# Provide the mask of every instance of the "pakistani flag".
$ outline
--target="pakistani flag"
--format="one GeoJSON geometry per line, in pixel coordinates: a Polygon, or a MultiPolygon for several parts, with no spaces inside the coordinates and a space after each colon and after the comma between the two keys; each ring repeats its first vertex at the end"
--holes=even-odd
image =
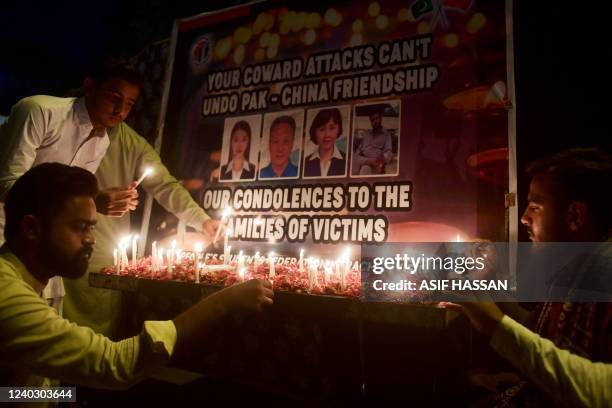
{"type": "Polygon", "coordinates": [[[410,8],[410,11],[414,19],[418,19],[424,15],[433,12],[433,5],[431,0],[418,0],[414,2],[410,8]]]}

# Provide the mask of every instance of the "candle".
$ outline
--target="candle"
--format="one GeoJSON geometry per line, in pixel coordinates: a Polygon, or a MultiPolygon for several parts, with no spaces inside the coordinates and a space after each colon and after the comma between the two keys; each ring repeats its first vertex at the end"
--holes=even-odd
{"type": "Polygon", "coordinates": [[[227,228],[226,233],[224,239],[224,251],[225,253],[225,248],[227,247],[229,242],[229,238],[232,234],[232,229],[227,228]]]}
{"type": "Polygon", "coordinates": [[[157,270],[157,263],[158,261],[157,256],[158,258],[157,251],[157,243],[155,240],[152,244],[152,249],[151,253],[152,261],[152,266],[153,272],[156,272],[157,270]]]}
{"type": "Polygon", "coordinates": [[[326,286],[332,274],[331,264],[329,260],[326,260],[324,266],[324,282],[326,286]]]}
{"type": "MultiPolygon", "coordinates": [[[[232,207],[226,207],[222,213],[222,216],[221,221],[217,228],[215,235],[213,239],[213,243],[215,243],[219,237],[220,233],[221,233],[222,227],[226,222],[229,216],[232,212],[232,207]]],[[[227,234],[226,232],[226,236],[227,238],[227,234]]]]}
{"type": "Polygon", "coordinates": [[[259,251],[258,250],[255,254],[255,258],[254,263],[255,269],[257,270],[261,263],[261,259],[259,251]]]}
{"type": "Polygon", "coordinates": [[[273,258],[274,254],[273,252],[269,252],[268,256],[269,270],[269,275],[271,278],[275,276],[275,269],[274,260],[273,258]]]}
{"type": "Polygon", "coordinates": [[[343,258],[343,264],[341,276],[341,290],[345,291],[346,287],[346,278],[349,272],[350,262],[350,249],[348,248],[344,251],[343,258]]]}
{"type": "Polygon", "coordinates": [[[160,248],[158,252],[158,257],[157,266],[158,270],[162,268],[163,264],[164,256],[164,248],[160,248]]]}
{"type": "Polygon", "coordinates": [[[239,269],[243,269],[244,267],[244,258],[243,251],[241,250],[239,251],[238,260],[238,267],[239,269]]]}
{"type": "Polygon", "coordinates": [[[225,265],[229,265],[231,257],[231,245],[229,245],[225,248],[224,255],[224,263],[225,265]]]}
{"type": "Polygon", "coordinates": [[[139,237],[140,236],[136,235],[132,238],[132,261],[134,265],[136,263],[137,249],[137,242],[139,237]]]}
{"type": "Polygon", "coordinates": [[[114,263],[114,268],[116,269],[116,273],[118,274],[120,269],[119,267],[118,250],[116,247],[113,251],[114,263]]]}
{"type": "Polygon", "coordinates": [[[151,167],[147,168],[139,179],[137,180],[135,188],[136,187],[149,175],[152,174],[153,170],[154,169],[150,168],[151,167]]]}
{"type": "Polygon", "coordinates": [[[172,240],[171,245],[171,250],[168,251],[168,263],[173,263],[175,262],[176,248],[177,245],[176,240],[172,240]]]}
{"type": "Polygon", "coordinates": [[[245,270],[244,268],[240,268],[239,271],[239,276],[241,281],[244,281],[245,277],[245,270]]]}
{"type": "Polygon", "coordinates": [[[298,263],[299,268],[299,272],[302,273],[304,270],[304,249],[301,249],[300,251],[300,255],[298,263]]]}
{"type": "Polygon", "coordinates": [[[201,263],[200,261],[202,257],[203,249],[204,247],[202,242],[197,242],[194,247],[196,255],[195,262],[194,261],[195,277],[195,281],[196,283],[200,283],[200,273],[201,263]]]}

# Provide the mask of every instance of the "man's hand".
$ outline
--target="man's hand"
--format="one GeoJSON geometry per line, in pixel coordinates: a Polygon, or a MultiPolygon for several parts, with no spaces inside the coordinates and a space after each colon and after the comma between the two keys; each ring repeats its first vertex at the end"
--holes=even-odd
{"type": "Polygon", "coordinates": [[[221,223],[220,220],[213,219],[209,219],[205,221],[204,221],[202,225],[202,233],[207,241],[213,244],[213,240],[216,234],[216,232],[219,227],[221,223]]]}
{"type": "Polygon", "coordinates": [[[263,280],[253,279],[248,281],[228,287],[212,295],[218,297],[217,301],[226,311],[230,312],[235,310],[260,311],[264,305],[272,305],[274,294],[269,281],[263,280]]]}
{"type": "Polygon", "coordinates": [[[474,327],[481,333],[489,337],[493,335],[504,315],[504,314],[495,303],[490,301],[488,302],[464,302],[458,303],[444,302],[440,302],[438,306],[465,313],[474,327]]]}
{"type": "Polygon", "coordinates": [[[95,203],[96,201],[97,212],[112,217],[120,217],[129,211],[135,210],[138,204],[138,193],[135,187],[135,181],[128,188],[111,188],[106,190],[100,191],[96,197],[95,203]]]}

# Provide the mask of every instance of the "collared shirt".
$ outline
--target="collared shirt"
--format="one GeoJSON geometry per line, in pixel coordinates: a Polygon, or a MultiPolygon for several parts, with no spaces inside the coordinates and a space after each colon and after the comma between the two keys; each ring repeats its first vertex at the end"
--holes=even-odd
{"type": "Polygon", "coordinates": [[[386,164],[390,162],[393,156],[392,149],[392,140],[391,135],[386,129],[382,129],[379,131],[369,130],[365,132],[360,146],[358,155],[366,159],[375,159],[382,155],[385,159],[386,164]]]}
{"type": "MultiPolygon", "coordinates": [[[[187,225],[201,232],[203,223],[210,218],[178,180],[171,175],[152,146],[123,121],[109,132],[110,145],[95,175],[101,190],[119,186],[127,186],[141,175],[144,168],[150,167],[155,171],[143,180],[141,187],[148,193],[165,209],[187,225]]],[[[123,312],[119,291],[89,287],[87,275],[77,279],[64,279],[66,294],[63,304],[63,313],[66,318],[79,324],[93,328],[97,332],[111,337],[114,333],[114,326],[123,312]]],[[[131,233],[131,211],[120,217],[109,217],[97,213],[97,224],[94,230],[95,244],[88,271],[99,272],[102,268],[113,264],[113,250],[117,245],[117,238],[131,233]]]]}
{"type": "Polygon", "coordinates": [[[260,170],[260,178],[274,178],[281,177],[279,178],[288,177],[297,177],[298,173],[298,168],[290,160],[281,175],[277,175],[274,171],[271,163],[265,167],[260,170]]]}
{"type": "MultiPolygon", "coordinates": [[[[0,198],[5,196],[17,179],[32,167],[42,163],[55,162],[81,167],[91,172],[95,173],[109,145],[109,139],[106,130],[94,131],[85,103],[84,98],[60,98],[43,95],[38,95],[22,99],[13,106],[9,118],[0,128],[0,198]]],[[[45,297],[52,300],[61,314],[62,308],[61,298],[65,295],[62,279],[57,276],[50,280],[49,285],[45,290],[45,297]]],[[[4,207],[0,204],[0,244],[4,241],[2,232],[4,228],[4,207]]]]}
{"type": "Polygon", "coordinates": [[[18,257],[5,246],[0,252],[0,383],[6,386],[38,386],[48,383],[44,377],[49,377],[66,382],[95,387],[114,388],[123,388],[141,379],[168,361],[173,352],[177,336],[176,329],[172,321],[146,321],[141,334],[118,342],[114,342],[88,328],[77,325],[61,317],[40,297],[39,292],[43,284],[32,276],[18,257]]]}
{"type": "Polygon", "coordinates": [[[557,347],[550,340],[543,338],[516,322],[508,316],[504,316],[500,322],[490,342],[492,348],[511,363],[528,379],[552,400],[560,404],[570,406],[601,407],[608,406],[612,400],[612,364],[596,363],[557,347]]]}
{"type": "Polygon", "coordinates": [[[321,176],[327,176],[333,158],[343,160],[343,157],[338,148],[334,144],[332,158],[326,162],[323,162],[320,158],[319,153],[319,149],[315,149],[315,151],[309,156],[309,160],[313,160],[318,159],[320,160],[320,166],[321,176]]]}
{"type": "Polygon", "coordinates": [[[109,140],[106,130],[92,132],[93,127],[86,108],[84,99],[66,98],[39,95],[22,99],[12,108],[10,116],[5,123],[0,126],[0,197],[4,196],[19,177],[32,167],[45,162],[56,162],[84,168],[90,172],[95,173],[109,145],[109,140]]]}
{"type": "Polygon", "coordinates": [[[249,162],[245,160],[243,161],[243,165],[240,171],[234,171],[234,167],[233,160],[230,160],[227,165],[227,170],[225,171],[225,175],[231,172],[232,176],[231,175],[231,180],[240,180],[243,171],[248,173],[249,169],[249,162]]]}

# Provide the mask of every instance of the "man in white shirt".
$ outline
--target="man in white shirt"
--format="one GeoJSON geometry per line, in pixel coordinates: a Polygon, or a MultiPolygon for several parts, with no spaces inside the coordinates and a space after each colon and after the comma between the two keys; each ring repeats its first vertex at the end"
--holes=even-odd
{"type": "MultiPolygon", "coordinates": [[[[95,173],[109,145],[108,129],[116,126],[125,119],[139,96],[142,80],[137,72],[125,66],[105,64],[97,68],[84,81],[85,96],[81,98],[59,98],[51,96],[40,95],[24,98],[14,105],[8,119],[0,128],[0,231],[4,230],[4,219],[3,202],[5,196],[17,179],[32,167],[45,162],[54,162],[81,167],[91,172],[95,173]]],[[[136,189],[129,188],[113,188],[99,194],[97,201],[99,212],[110,215],[119,216],[131,209],[135,209],[137,194],[136,189]]],[[[61,278],[55,277],[50,280],[44,292],[45,298],[62,314],[62,300],[65,293],[61,278]]]]}

